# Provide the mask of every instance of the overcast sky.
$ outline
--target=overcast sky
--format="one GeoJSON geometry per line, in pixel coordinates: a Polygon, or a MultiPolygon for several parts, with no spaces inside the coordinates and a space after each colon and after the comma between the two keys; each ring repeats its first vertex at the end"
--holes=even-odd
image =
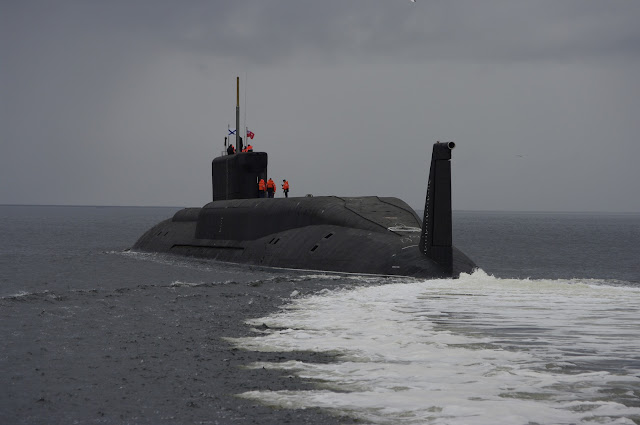
{"type": "Polygon", "coordinates": [[[199,206],[211,201],[210,160],[221,153],[228,125],[235,126],[236,76],[241,76],[241,119],[255,135],[255,149],[269,152],[269,173],[277,182],[288,178],[292,195],[397,196],[419,210],[423,207],[432,142],[453,140],[453,208],[461,210],[584,211],[640,212],[640,1],[632,0],[405,0],[173,0],[45,0],[0,0],[0,204],[156,205],[199,206]]]}

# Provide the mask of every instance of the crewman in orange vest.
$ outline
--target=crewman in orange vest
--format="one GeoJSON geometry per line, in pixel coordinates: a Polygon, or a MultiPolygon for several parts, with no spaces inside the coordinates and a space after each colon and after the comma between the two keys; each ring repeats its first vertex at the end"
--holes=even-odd
{"type": "Polygon", "coordinates": [[[251,144],[250,143],[247,147],[247,152],[253,152],[253,148],[251,144]]]}
{"type": "Polygon", "coordinates": [[[283,180],[282,188],[286,199],[287,197],[288,199],[289,185],[288,180],[284,179],[283,180]]]}
{"type": "Polygon", "coordinates": [[[259,184],[258,182],[259,192],[259,197],[261,198],[265,198],[266,192],[266,188],[265,184],[264,179],[260,179],[259,184]]]}
{"type": "Polygon", "coordinates": [[[274,182],[270,177],[269,179],[266,186],[267,188],[268,197],[271,198],[273,198],[276,190],[276,186],[274,182]]]}

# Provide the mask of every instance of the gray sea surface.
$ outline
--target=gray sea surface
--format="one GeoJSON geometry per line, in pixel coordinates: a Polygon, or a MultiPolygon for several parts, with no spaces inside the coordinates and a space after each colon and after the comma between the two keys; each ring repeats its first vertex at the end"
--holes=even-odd
{"type": "Polygon", "coordinates": [[[419,281],[405,278],[376,278],[278,270],[127,251],[150,226],[171,216],[179,208],[0,206],[0,339],[0,423],[130,423],[134,424],[251,423],[571,423],[594,420],[598,423],[639,423],[640,359],[634,340],[640,301],[640,214],[454,212],[454,243],[483,269],[460,280],[419,281]],[[464,360],[440,367],[450,373],[436,393],[423,391],[439,379],[433,368],[436,345],[442,356],[464,360]],[[466,384],[452,377],[475,361],[485,366],[464,372],[471,377],[466,384]],[[372,351],[371,341],[386,341],[387,352],[372,351]],[[495,388],[495,394],[482,402],[483,388],[495,388]],[[498,382],[490,379],[503,373],[515,378],[498,382]],[[531,413],[504,422],[515,411],[531,413]],[[330,322],[331,317],[349,326],[345,329],[330,322]],[[605,398],[577,390],[588,387],[605,398]],[[425,396],[434,400],[423,413],[425,396]],[[541,405],[531,404],[529,399],[545,399],[541,405]],[[547,366],[558,374],[544,376],[547,366]],[[530,374],[543,374],[532,383],[530,374]],[[502,412],[502,417],[483,412],[502,412]],[[401,363],[409,369],[394,369],[401,363]]]}

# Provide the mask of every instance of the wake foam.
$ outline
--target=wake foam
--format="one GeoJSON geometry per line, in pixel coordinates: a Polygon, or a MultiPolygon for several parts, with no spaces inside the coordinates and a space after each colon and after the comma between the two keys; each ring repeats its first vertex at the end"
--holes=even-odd
{"type": "Polygon", "coordinates": [[[320,383],[318,391],[261,391],[245,393],[241,396],[284,407],[319,407],[333,409],[376,423],[423,423],[474,424],[517,423],[631,423],[640,416],[636,395],[640,382],[640,330],[636,324],[640,305],[640,289],[587,280],[500,279],[478,270],[455,279],[408,281],[372,286],[344,287],[294,299],[277,314],[248,321],[253,326],[261,325],[258,336],[231,340],[239,347],[257,351],[312,351],[334,354],[337,362],[326,364],[298,362],[253,364],[255,368],[281,369],[320,383]]]}

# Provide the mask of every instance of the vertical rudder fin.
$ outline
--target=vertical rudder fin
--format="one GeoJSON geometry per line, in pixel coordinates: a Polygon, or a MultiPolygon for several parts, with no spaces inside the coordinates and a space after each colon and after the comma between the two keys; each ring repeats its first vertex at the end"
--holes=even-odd
{"type": "Polygon", "coordinates": [[[454,142],[442,143],[438,142],[433,145],[433,149],[430,168],[419,249],[425,255],[443,267],[450,273],[453,269],[452,246],[452,219],[451,196],[451,151],[455,146],[454,142]]]}

